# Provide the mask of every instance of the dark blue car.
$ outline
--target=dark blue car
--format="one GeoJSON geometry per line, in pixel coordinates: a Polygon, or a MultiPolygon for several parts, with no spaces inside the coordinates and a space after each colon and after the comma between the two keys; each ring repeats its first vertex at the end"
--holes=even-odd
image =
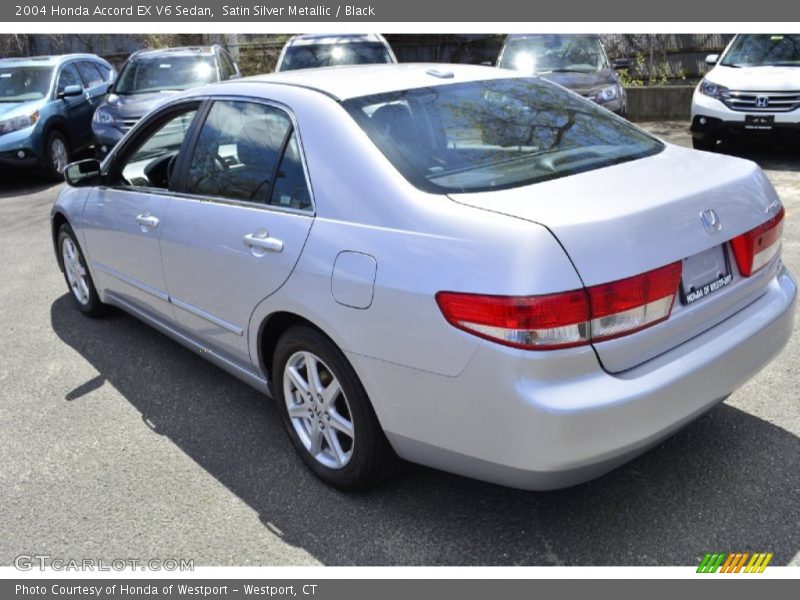
{"type": "Polygon", "coordinates": [[[240,77],[240,69],[227,50],[218,45],[201,47],[183,47],[138,51],[131,55],[120,70],[120,74],[106,101],[95,113],[92,123],[96,144],[101,155],[109,151],[138,120],[162,101],[176,92],[209,83],[240,77]]]}

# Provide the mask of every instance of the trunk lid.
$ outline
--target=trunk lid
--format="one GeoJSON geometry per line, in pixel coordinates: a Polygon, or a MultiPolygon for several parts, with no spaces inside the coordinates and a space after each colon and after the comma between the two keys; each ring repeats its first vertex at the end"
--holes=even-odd
{"type": "Polygon", "coordinates": [[[538,223],[548,228],[561,244],[587,287],[630,277],[694,256],[721,244],[729,259],[732,281],[730,285],[696,302],[685,305],[676,297],[672,315],[667,321],[626,337],[593,344],[601,362],[609,372],[625,371],[695,336],[723,320],[758,297],[774,272],[774,265],[749,278],[740,277],[727,243],[731,239],[766,221],[780,209],[780,203],[772,186],[758,166],[749,161],[667,145],[664,151],[654,156],[528,186],[498,191],[450,195],[456,202],[538,223]],[[721,229],[713,233],[707,232],[700,214],[711,209],[715,210],[721,229]]]}

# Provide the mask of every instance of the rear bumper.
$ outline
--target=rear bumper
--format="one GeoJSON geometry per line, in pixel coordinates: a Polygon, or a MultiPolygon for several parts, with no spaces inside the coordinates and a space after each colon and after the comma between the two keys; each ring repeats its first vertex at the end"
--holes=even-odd
{"type": "Polygon", "coordinates": [[[349,355],[372,399],[379,418],[397,454],[409,460],[482,480],[525,489],[555,489],[586,481],[607,472],[664,439],[728,396],[763,368],[784,347],[792,331],[797,292],[795,282],[786,270],[782,268],[759,299],[718,325],[674,349],[622,374],[612,375],[600,369],[592,350],[527,353],[484,342],[464,372],[455,378],[444,377],[356,355],[349,355]]]}

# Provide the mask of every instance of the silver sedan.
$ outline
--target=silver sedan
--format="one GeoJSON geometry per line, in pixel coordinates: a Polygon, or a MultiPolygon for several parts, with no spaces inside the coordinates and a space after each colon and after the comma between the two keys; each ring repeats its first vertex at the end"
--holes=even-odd
{"type": "Polygon", "coordinates": [[[327,483],[347,490],[373,485],[389,474],[398,457],[475,478],[527,489],[554,489],[594,478],[649,448],[730,395],[778,354],[792,330],[796,285],[779,258],[784,210],[769,180],[753,162],[671,146],[557,85],[508,71],[462,65],[381,65],[297,71],[216,84],[173,96],[137,124],[102,164],[88,159],[66,168],[67,186],[52,209],[52,229],[57,259],[78,309],[93,318],[112,305],[129,312],[276,400],[290,439],[307,466],[327,483]]]}

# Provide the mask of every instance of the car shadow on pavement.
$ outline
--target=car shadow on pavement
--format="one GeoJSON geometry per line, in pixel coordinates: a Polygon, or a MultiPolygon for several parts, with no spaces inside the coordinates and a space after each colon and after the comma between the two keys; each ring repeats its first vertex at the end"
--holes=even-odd
{"type": "MultiPolygon", "coordinates": [[[[349,565],[695,565],[706,551],[775,552],[774,564],[788,564],[800,548],[800,438],[782,429],[724,403],[645,455],[594,482],[561,491],[533,493],[499,487],[413,465],[404,465],[397,476],[373,492],[347,495],[328,488],[313,477],[294,454],[271,401],[135,319],[119,312],[99,320],[86,319],[75,310],[66,294],[51,304],[51,324],[59,338],[85,358],[101,375],[87,382],[77,380],[66,398],[75,411],[85,410],[79,398],[107,381],[136,409],[156,434],[163,435],[259,514],[262,524],[291,545],[302,548],[324,564],[349,565]]],[[[258,562],[258,557],[241,557],[241,562],[258,562]]]]}
{"type": "Polygon", "coordinates": [[[0,168],[0,199],[17,197],[23,194],[34,194],[61,184],[61,182],[49,180],[42,174],[32,170],[22,169],[12,169],[7,167],[5,168],[0,168]]]}

